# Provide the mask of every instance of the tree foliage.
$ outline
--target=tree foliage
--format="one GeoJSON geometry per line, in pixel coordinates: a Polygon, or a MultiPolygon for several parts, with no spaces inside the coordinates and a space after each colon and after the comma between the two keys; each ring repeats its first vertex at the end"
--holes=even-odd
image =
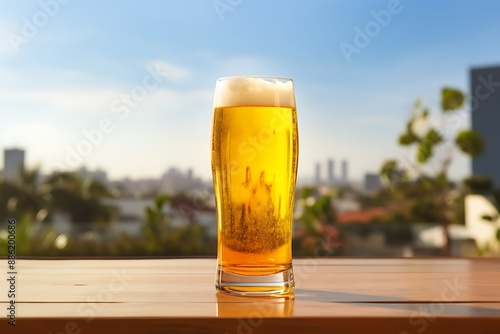
{"type": "Polygon", "coordinates": [[[461,151],[467,154],[472,157],[478,156],[483,153],[485,148],[485,144],[483,139],[476,131],[472,130],[461,130],[457,135],[455,141],[456,145],[459,147],[461,151]]]}
{"type": "MultiPolygon", "coordinates": [[[[401,194],[395,197],[406,210],[399,210],[399,217],[403,216],[415,218],[430,222],[441,222],[446,238],[446,244],[442,254],[448,254],[449,237],[447,227],[452,218],[448,194],[451,188],[451,184],[448,179],[448,170],[452,160],[452,153],[449,147],[442,145],[449,142],[440,128],[431,123],[429,109],[423,104],[421,100],[417,100],[414,105],[413,114],[406,123],[405,130],[398,138],[398,143],[402,146],[415,148],[414,164],[409,168],[402,168],[396,159],[388,160],[381,167],[380,174],[392,187],[393,192],[397,192],[401,194]],[[442,153],[444,148],[448,148],[448,154],[438,162],[439,169],[433,174],[424,171],[424,167],[429,165],[431,161],[436,162],[436,152],[442,153]],[[414,192],[416,197],[408,197],[408,192],[414,192]]],[[[474,157],[483,153],[485,144],[480,134],[471,129],[457,131],[454,140],[450,142],[454,144],[451,149],[457,149],[469,156],[474,157]]],[[[442,118],[446,114],[456,113],[464,108],[466,97],[464,93],[457,89],[445,86],[441,91],[441,99],[440,104],[442,118]]]]}
{"type": "Polygon", "coordinates": [[[444,87],[441,92],[441,107],[444,112],[457,111],[455,110],[461,109],[464,105],[466,99],[464,93],[457,89],[448,87],[444,87]]]}
{"type": "Polygon", "coordinates": [[[30,215],[35,218],[51,218],[56,211],[70,214],[71,222],[84,229],[88,229],[92,224],[109,224],[116,213],[116,208],[103,204],[102,199],[110,196],[108,189],[98,181],[92,180],[85,180],[75,173],[55,173],[41,182],[39,168],[30,170],[23,170],[19,181],[14,183],[5,181],[0,182],[0,216],[4,219],[9,217],[19,219],[26,214],[30,215]]]}
{"type": "MultiPolygon", "coordinates": [[[[209,236],[206,227],[196,224],[192,215],[181,214],[182,217],[188,219],[183,221],[181,226],[172,226],[172,221],[170,216],[165,213],[165,206],[172,201],[173,197],[166,194],[161,194],[156,197],[154,205],[145,208],[146,217],[143,224],[143,231],[145,235],[145,250],[148,255],[185,255],[200,255],[215,254],[216,244],[209,236]]],[[[183,193],[180,197],[186,197],[183,193]]]]}
{"type": "Polygon", "coordinates": [[[338,232],[334,225],[336,214],[334,206],[332,204],[332,195],[319,195],[313,187],[303,187],[300,192],[296,207],[297,210],[294,216],[295,222],[298,227],[298,231],[295,236],[293,245],[295,254],[300,254],[304,256],[311,256],[320,251],[326,254],[331,255],[337,254],[339,250],[339,237],[338,232]]]}

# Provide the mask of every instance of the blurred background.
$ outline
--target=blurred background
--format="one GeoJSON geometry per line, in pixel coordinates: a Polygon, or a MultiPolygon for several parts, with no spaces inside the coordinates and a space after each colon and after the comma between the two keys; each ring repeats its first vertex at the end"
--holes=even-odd
{"type": "Polygon", "coordinates": [[[213,91],[217,77],[252,74],[288,76],[294,78],[299,121],[300,152],[294,221],[294,256],[499,256],[500,145],[500,20],[500,3],[494,0],[476,1],[375,0],[371,1],[288,0],[96,1],[64,0],[2,1],[0,17],[0,242],[0,255],[7,255],[8,219],[16,219],[17,255],[40,256],[195,256],[216,254],[216,222],[210,160],[213,91]]]}

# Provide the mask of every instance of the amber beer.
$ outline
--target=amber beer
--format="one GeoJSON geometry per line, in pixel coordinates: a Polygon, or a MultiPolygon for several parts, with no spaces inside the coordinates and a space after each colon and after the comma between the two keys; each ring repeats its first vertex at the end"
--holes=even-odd
{"type": "Polygon", "coordinates": [[[292,293],[294,284],[293,279],[291,245],[293,208],[298,156],[298,135],[293,82],[287,78],[234,77],[218,79],[215,93],[212,144],[212,168],[217,210],[218,232],[218,266],[216,284],[217,289],[224,292],[249,295],[270,294],[278,295],[292,293]]]}

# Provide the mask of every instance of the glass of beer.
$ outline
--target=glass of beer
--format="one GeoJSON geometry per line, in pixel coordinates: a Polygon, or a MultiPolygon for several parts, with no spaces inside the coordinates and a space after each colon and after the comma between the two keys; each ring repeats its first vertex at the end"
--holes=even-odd
{"type": "Polygon", "coordinates": [[[293,82],[290,78],[280,77],[244,76],[217,79],[214,101],[214,110],[212,136],[212,168],[218,227],[218,262],[216,280],[216,289],[222,292],[239,295],[291,295],[294,288],[292,264],[292,220],[298,158],[298,129],[293,82]]]}

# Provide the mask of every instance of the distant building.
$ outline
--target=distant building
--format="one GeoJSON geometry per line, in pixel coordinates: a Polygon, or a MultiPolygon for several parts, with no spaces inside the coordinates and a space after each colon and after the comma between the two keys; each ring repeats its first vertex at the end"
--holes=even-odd
{"type": "Polygon", "coordinates": [[[197,191],[198,192],[212,190],[212,183],[204,183],[200,177],[196,177],[192,169],[190,169],[184,172],[176,168],[170,168],[159,178],[135,179],[126,178],[110,182],[111,187],[118,193],[127,196],[131,196],[137,198],[155,196],[160,193],[176,194],[177,193],[197,191]]]}
{"type": "Polygon", "coordinates": [[[172,167],[167,170],[163,175],[161,179],[161,183],[160,190],[165,192],[172,193],[180,192],[188,190],[194,188],[200,188],[204,185],[200,178],[194,177],[193,169],[190,169],[185,173],[176,168],[172,167]]]}
{"type": "Polygon", "coordinates": [[[13,182],[20,178],[21,173],[24,169],[25,151],[20,149],[4,149],[4,178],[6,181],[13,182]]]}
{"type": "Polygon", "coordinates": [[[334,162],[331,158],[329,161],[328,159],[328,183],[329,185],[333,185],[335,183],[334,166],[334,162]]]}
{"type": "Polygon", "coordinates": [[[349,180],[348,179],[348,162],[345,160],[343,160],[341,164],[341,181],[343,185],[344,185],[348,184],[349,180]]]}
{"type": "Polygon", "coordinates": [[[94,171],[89,170],[84,167],[82,167],[79,171],[80,174],[83,179],[91,179],[99,182],[105,185],[108,183],[107,173],[104,170],[98,169],[94,171]]]}
{"type": "Polygon", "coordinates": [[[365,176],[364,185],[365,191],[370,193],[378,191],[382,186],[382,183],[379,175],[375,173],[366,173],[365,176]]]}
{"type": "Polygon", "coordinates": [[[483,68],[472,69],[470,73],[470,89],[472,117],[472,127],[483,136],[485,143],[485,153],[472,159],[472,171],[473,175],[481,175],[490,177],[494,180],[496,188],[500,188],[500,156],[498,146],[500,142],[500,67],[483,68]]]}
{"type": "Polygon", "coordinates": [[[316,184],[321,184],[321,167],[320,163],[317,163],[315,169],[315,180],[316,184]]]}
{"type": "Polygon", "coordinates": [[[157,179],[150,178],[146,179],[135,179],[133,180],[127,177],[123,179],[110,182],[111,186],[117,194],[124,196],[131,196],[137,198],[145,196],[150,196],[155,194],[159,192],[161,187],[161,180],[157,179]]]}

